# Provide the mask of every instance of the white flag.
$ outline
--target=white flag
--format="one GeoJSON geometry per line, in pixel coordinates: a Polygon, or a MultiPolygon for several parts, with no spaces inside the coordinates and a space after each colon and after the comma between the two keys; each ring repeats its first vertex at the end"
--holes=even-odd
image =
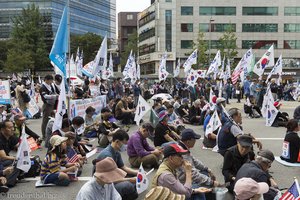
{"type": "Polygon", "coordinates": [[[191,67],[192,65],[197,63],[197,53],[198,49],[195,49],[194,51],[188,58],[183,65],[184,71],[187,75],[188,73],[191,69],[191,67]]]}
{"type": "Polygon", "coordinates": [[[274,99],[270,89],[270,84],[269,82],[266,93],[264,96],[263,102],[261,110],[263,117],[267,117],[268,105],[269,101],[272,104],[274,104],[274,99]]]}
{"type": "Polygon", "coordinates": [[[132,51],[131,49],[130,55],[128,57],[127,62],[122,73],[124,77],[124,79],[130,78],[129,75],[130,72],[129,71],[131,68],[133,64],[134,59],[132,55],[132,51]]]}
{"type": "Polygon", "coordinates": [[[139,127],[140,121],[143,117],[151,108],[149,105],[141,95],[139,95],[138,103],[136,108],[134,120],[139,127]]]}
{"type": "Polygon", "coordinates": [[[133,57],[132,67],[129,69],[129,76],[131,79],[131,84],[134,84],[136,82],[137,78],[137,73],[136,69],[137,71],[135,59],[135,54],[133,57]]]}
{"type": "Polygon", "coordinates": [[[30,97],[34,99],[35,95],[35,91],[34,82],[32,78],[31,82],[30,95],[30,97]]]}
{"type": "Polygon", "coordinates": [[[231,77],[233,84],[236,84],[237,81],[240,76],[241,76],[241,80],[243,80],[245,69],[248,69],[251,64],[253,57],[252,49],[249,49],[244,55],[234,70],[231,77]]]}
{"type": "Polygon", "coordinates": [[[64,77],[60,85],[60,94],[58,99],[58,103],[55,115],[55,120],[52,128],[52,132],[56,131],[57,130],[61,129],[62,124],[63,116],[66,112],[66,95],[65,88],[64,77]]]}
{"type": "Polygon", "coordinates": [[[80,47],[78,47],[76,55],[75,63],[76,67],[76,72],[77,76],[82,77],[83,60],[83,51],[82,49],[81,54],[79,48],[80,47]]]}
{"type": "Polygon", "coordinates": [[[214,59],[211,63],[207,72],[207,75],[211,74],[209,73],[214,73],[218,72],[218,67],[221,66],[222,62],[221,61],[221,56],[220,51],[219,49],[214,59]]]}
{"type": "Polygon", "coordinates": [[[39,84],[42,84],[42,82],[39,74],[38,78],[39,84]]]}
{"type": "Polygon", "coordinates": [[[272,45],[265,53],[261,58],[255,65],[253,71],[255,73],[259,76],[262,76],[265,69],[265,68],[274,66],[274,45],[272,45]]]}
{"type": "Polygon", "coordinates": [[[166,52],[165,52],[162,57],[160,62],[159,71],[159,81],[161,81],[166,80],[166,79],[169,74],[166,69],[166,64],[167,56],[166,52]]]}
{"type": "Polygon", "coordinates": [[[22,134],[20,144],[18,148],[17,155],[16,153],[17,164],[17,168],[25,172],[28,172],[31,166],[30,153],[30,148],[27,139],[25,131],[25,125],[23,125],[22,130],[22,134]]]}
{"type": "Polygon", "coordinates": [[[136,181],[136,185],[137,193],[140,194],[148,189],[149,184],[149,180],[148,179],[146,173],[143,168],[142,163],[141,163],[137,176],[136,181]]]}
{"type": "Polygon", "coordinates": [[[209,122],[206,128],[205,135],[207,138],[208,136],[208,135],[217,129],[222,125],[220,120],[216,109],[215,110],[212,116],[211,117],[209,122]]]}
{"type": "Polygon", "coordinates": [[[199,78],[205,78],[207,70],[197,70],[198,79],[199,78]]]}
{"type": "Polygon", "coordinates": [[[210,88],[209,102],[209,103],[213,103],[212,100],[215,95],[212,89],[210,88]]]}
{"type": "Polygon", "coordinates": [[[275,65],[269,74],[266,80],[266,82],[267,84],[272,75],[277,75],[275,74],[279,75],[280,78],[282,74],[282,56],[281,54],[277,61],[275,65]]]}
{"type": "Polygon", "coordinates": [[[227,63],[226,68],[224,74],[223,80],[226,81],[231,77],[231,68],[230,61],[231,60],[227,59],[227,63]]]}
{"type": "Polygon", "coordinates": [[[268,99],[267,107],[266,120],[266,126],[271,126],[273,123],[278,113],[278,111],[276,107],[274,106],[274,102],[272,102],[272,101],[269,97],[268,99]]]}
{"type": "Polygon", "coordinates": [[[180,70],[180,59],[178,59],[178,62],[174,72],[174,76],[173,74],[174,78],[178,76],[179,76],[180,70]]]}
{"type": "Polygon", "coordinates": [[[196,70],[190,69],[190,70],[187,77],[186,81],[186,85],[187,84],[192,87],[194,87],[194,85],[195,85],[198,78],[198,71],[196,70]]]}
{"type": "Polygon", "coordinates": [[[225,69],[226,71],[225,66],[225,59],[226,61],[225,55],[222,62],[221,72],[220,70],[219,74],[219,78],[222,79],[224,79],[225,69]]]}
{"type": "Polygon", "coordinates": [[[137,64],[136,75],[138,80],[140,80],[141,73],[140,70],[140,66],[141,65],[137,64]]]}

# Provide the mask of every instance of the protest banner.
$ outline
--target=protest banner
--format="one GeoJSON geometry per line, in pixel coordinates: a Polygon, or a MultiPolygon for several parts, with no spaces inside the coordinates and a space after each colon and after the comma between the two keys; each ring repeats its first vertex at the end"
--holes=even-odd
{"type": "Polygon", "coordinates": [[[32,97],[30,101],[28,104],[27,113],[28,111],[29,117],[29,118],[33,118],[33,116],[39,112],[39,107],[36,103],[32,97]]]}
{"type": "Polygon", "coordinates": [[[85,114],[85,110],[90,106],[91,106],[96,109],[96,114],[100,113],[101,109],[104,107],[106,107],[106,95],[101,95],[103,96],[98,96],[94,98],[70,100],[70,110],[69,115],[71,119],[75,117],[75,116],[79,116],[83,117],[85,114]]]}
{"type": "Polygon", "coordinates": [[[10,86],[8,79],[7,81],[0,81],[0,104],[11,104],[10,86]]]}

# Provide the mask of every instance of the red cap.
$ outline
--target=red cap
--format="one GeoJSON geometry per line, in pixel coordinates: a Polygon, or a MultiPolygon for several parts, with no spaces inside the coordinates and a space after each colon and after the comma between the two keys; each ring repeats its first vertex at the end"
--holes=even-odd
{"type": "Polygon", "coordinates": [[[280,102],[276,101],[275,101],[273,105],[277,108],[278,107],[282,105],[280,102]]]}

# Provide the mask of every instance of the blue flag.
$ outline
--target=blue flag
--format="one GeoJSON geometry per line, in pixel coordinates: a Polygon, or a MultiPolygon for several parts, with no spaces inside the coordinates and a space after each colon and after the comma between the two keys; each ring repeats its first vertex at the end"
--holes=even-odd
{"type": "Polygon", "coordinates": [[[66,78],[66,54],[68,51],[68,30],[67,26],[68,16],[68,9],[69,8],[65,7],[63,13],[57,32],[55,38],[49,57],[53,66],[58,68],[62,73],[62,76],[63,74],[66,78]]]}

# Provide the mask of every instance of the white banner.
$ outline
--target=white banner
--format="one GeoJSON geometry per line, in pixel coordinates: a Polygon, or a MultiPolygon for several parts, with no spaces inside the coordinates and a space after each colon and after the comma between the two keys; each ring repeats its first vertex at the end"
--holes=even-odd
{"type": "Polygon", "coordinates": [[[101,109],[105,107],[106,107],[106,95],[101,95],[103,96],[98,96],[94,98],[70,100],[70,111],[69,115],[71,119],[75,117],[75,116],[79,116],[83,117],[85,114],[85,110],[90,106],[91,106],[97,110],[95,111],[97,114],[100,113],[101,109]]]}
{"type": "Polygon", "coordinates": [[[36,103],[34,99],[35,98],[31,98],[30,102],[28,104],[27,110],[30,116],[30,118],[34,118],[32,117],[39,112],[39,107],[36,103]]]}
{"type": "Polygon", "coordinates": [[[10,85],[8,80],[6,81],[0,81],[0,104],[11,104],[10,88],[10,85]]]}

